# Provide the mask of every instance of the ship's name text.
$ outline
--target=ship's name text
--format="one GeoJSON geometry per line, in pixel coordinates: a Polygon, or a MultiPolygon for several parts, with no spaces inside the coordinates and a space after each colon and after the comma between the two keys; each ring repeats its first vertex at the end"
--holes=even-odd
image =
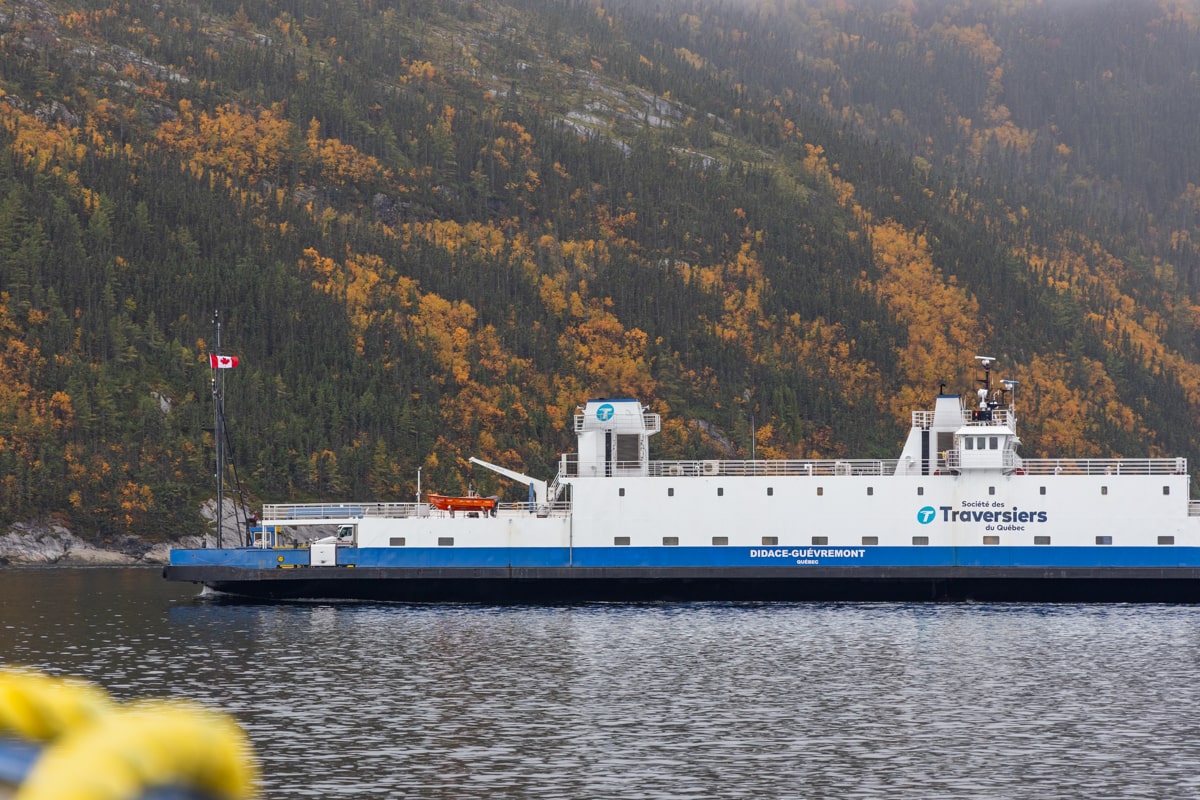
{"type": "Polygon", "coordinates": [[[808,559],[831,558],[862,558],[867,550],[863,548],[751,548],[750,553],[750,558],[797,558],[808,559]]]}

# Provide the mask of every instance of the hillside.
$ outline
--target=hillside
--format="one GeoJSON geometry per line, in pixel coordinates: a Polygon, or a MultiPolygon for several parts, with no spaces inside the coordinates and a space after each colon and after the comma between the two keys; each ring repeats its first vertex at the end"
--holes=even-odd
{"type": "Polygon", "coordinates": [[[973,354],[998,356],[1003,377],[1019,378],[1024,454],[1200,456],[1200,139],[1200,2],[832,2],[765,0],[756,3],[406,0],[397,3],[239,0],[86,3],[10,0],[0,8],[0,451],[0,524],[53,515],[97,541],[131,532],[155,540],[200,532],[199,502],[213,493],[211,353],[218,309],[223,349],[241,362],[224,376],[233,459],[248,499],[411,499],[420,467],[424,488],[517,492],[466,464],[470,454],[548,478],[571,443],[571,414],[590,395],[635,395],[665,416],[656,454],[680,458],[727,454],[762,456],[895,456],[911,407],[924,404],[940,382],[965,388],[973,354]]]}

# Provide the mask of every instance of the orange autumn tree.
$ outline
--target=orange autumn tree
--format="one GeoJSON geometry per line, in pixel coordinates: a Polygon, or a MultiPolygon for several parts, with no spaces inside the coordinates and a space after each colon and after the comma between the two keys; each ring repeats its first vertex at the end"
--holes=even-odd
{"type": "Polygon", "coordinates": [[[196,112],[191,102],[183,98],[179,104],[178,118],[162,123],[157,133],[157,141],[163,146],[184,156],[193,169],[210,169],[255,183],[265,178],[279,179],[289,155],[295,136],[294,126],[284,118],[280,107],[248,109],[232,104],[225,104],[212,111],[196,112]]]}
{"type": "Polygon", "coordinates": [[[910,409],[924,407],[928,400],[930,387],[962,380],[976,348],[987,347],[992,334],[980,311],[978,301],[951,276],[945,278],[933,263],[927,241],[895,222],[887,221],[869,227],[875,261],[881,272],[879,280],[862,279],[863,286],[880,297],[911,333],[898,355],[900,369],[906,380],[888,405],[901,423],[907,423],[910,409]]]}

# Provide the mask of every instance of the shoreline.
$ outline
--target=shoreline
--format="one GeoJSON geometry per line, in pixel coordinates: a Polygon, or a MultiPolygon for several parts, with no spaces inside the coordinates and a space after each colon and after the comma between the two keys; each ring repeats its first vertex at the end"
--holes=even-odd
{"type": "Polygon", "coordinates": [[[139,537],[128,535],[120,537],[119,541],[103,544],[89,542],[77,536],[62,523],[56,520],[47,519],[12,524],[0,537],[0,567],[99,566],[160,566],[168,563],[170,548],[180,546],[203,545],[202,537],[189,537],[187,541],[149,543],[139,537]]]}
{"type": "MultiPolygon", "coordinates": [[[[126,534],[100,544],[88,541],[76,535],[60,518],[48,517],[14,523],[5,530],[0,528],[0,568],[52,566],[77,567],[100,566],[164,566],[169,563],[171,548],[196,549],[215,548],[217,544],[216,531],[216,500],[211,498],[200,506],[200,514],[208,522],[209,532],[201,536],[185,536],[173,540],[153,542],[132,534],[126,534]]],[[[240,541],[244,538],[244,530],[238,521],[237,508],[231,500],[225,500],[222,520],[223,542],[240,541]]],[[[281,534],[281,542],[294,541],[294,534],[281,534]]]]}
{"type": "MultiPolygon", "coordinates": [[[[161,566],[168,563],[170,550],[175,547],[192,548],[214,547],[216,543],[216,501],[214,497],[201,504],[199,511],[211,530],[205,536],[185,536],[176,540],[151,542],[132,534],[124,534],[100,545],[77,536],[61,519],[51,516],[14,523],[0,533],[0,566],[161,566]]],[[[236,519],[237,507],[230,499],[223,503],[223,538],[242,536],[241,528],[236,519]]]]}

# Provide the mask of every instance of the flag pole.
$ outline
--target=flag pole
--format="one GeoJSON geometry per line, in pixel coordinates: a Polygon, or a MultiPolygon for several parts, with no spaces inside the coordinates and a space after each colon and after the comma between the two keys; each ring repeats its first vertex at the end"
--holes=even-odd
{"type": "MultiPolygon", "coordinates": [[[[223,448],[221,439],[223,424],[223,370],[214,367],[212,383],[214,402],[215,426],[214,432],[216,452],[217,501],[216,516],[216,542],[218,550],[223,547],[222,535],[223,521],[223,448]]],[[[221,327],[219,317],[219,310],[214,310],[214,322],[216,334],[216,353],[219,357],[221,351],[221,327]]]]}

